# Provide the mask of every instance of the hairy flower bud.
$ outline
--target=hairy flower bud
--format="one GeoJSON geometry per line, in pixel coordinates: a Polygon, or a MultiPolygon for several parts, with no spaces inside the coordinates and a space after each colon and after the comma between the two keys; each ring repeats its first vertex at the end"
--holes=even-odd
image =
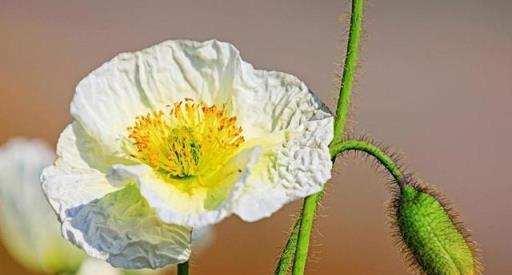
{"type": "Polygon", "coordinates": [[[459,275],[469,275],[480,274],[480,267],[476,250],[467,232],[448,207],[442,201],[439,196],[425,188],[414,185],[404,185],[395,200],[393,210],[394,221],[398,228],[398,236],[403,246],[403,251],[408,254],[411,265],[417,267],[419,271],[426,274],[459,275]]]}

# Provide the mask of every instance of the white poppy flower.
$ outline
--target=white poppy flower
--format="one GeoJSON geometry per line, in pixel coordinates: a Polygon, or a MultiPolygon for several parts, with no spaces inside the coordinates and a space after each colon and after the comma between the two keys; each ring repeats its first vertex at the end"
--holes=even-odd
{"type": "Polygon", "coordinates": [[[43,187],[50,202],[59,214],[66,238],[83,248],[91,255],[107,260],[116,266],[141,267],[157,267],[169,263],[183,262],[189,258],[190,228],[216,223],[233,213],[248,221],[255,221],[269,216],[287,202],[318,192],[330,177],[331,163],[328,146],[332,138],[333,118],[323,103],[296,77],[280,72],[257,70],[242,60],[237,49],[228,43],[219,42],[167,41],[141,51],[121,54],[94,71],[79,83],[71,105],[71,113],[75,121],[64,130],[58,142],[58,161],[43,172],[43,187]]]}

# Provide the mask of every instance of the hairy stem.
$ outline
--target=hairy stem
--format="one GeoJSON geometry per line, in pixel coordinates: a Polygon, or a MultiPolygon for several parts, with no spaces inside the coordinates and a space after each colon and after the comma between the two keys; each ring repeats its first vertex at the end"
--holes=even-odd
{"type": "Polygon", "coordinates": [[[291,233],[287,242],[280,256],[279,261],[273,275],[285,275],[288,273],[291,262],[293,261],[296,250],[297,241],[298,237],[298,232],[301,225],[301,217],[299,217],[296,222],[291,233]]]}
{"type": "MultiPolygon", "coordinates": [[[[342,138],[345,128],[346,120],[349,107],[352,90],[352,84],[357,62],[357,53],[359,45],[363,11],[363,0],[352,0],[352,10],[351,19],[347,49],[344,68],[341,81],[340,94],[338,100],[334,125],[334,143],[338,142],[342,138]]],[[[321,192],[307,197],[304,201],[301,217],[302,217],[301,225],[299,229],[293,268],[293,275],[303,275],[305,268],[308,254],[311,232],[317,205],[321,197],[321,192]]],[[[333,161],[336,158],[333,155],[333,161]]]]}
{"type": "Polygon", "coordinates": [[[189,275],[189,261],[187,261],[183,263],[179,263],[177,267],[177,274],[180,275],[189,275]]]}
{"type": "MultiPolygon", "coordinates": [[[[333,159],[337,157],[337,155],[350,151],[358,151],[366,153],[374,157],[381,165],[385,167],[390,174],[401,188],[403,184],[401,180],[402,176],[398,165],[393,160],[393,159],[377,146],[362,140],[347,140],[347,141],[330,145],[330,154],[333,159]]],[[[299,227],[301,227],[301,222],[304,215],[308,216],[312,214],[313,218],[316,210],[317,203],[321,197],[322,192],[310,196],[310,200],[305,200],[302,213],[296,223],[282,254],[275,272],[275,275],[285,275],[288,270],[290,262],[293,257],[293,253],[295,253],[299,236],[299,227]]],[[[307,226],[312,226],[312,219],[310,219],[306,222],[311,223],[307,226]]],[[[307,236],[302,235],[305,238],[310,238],[310,229],[307,236]]]]}
{"type": "Polygon", "coordinates": [[[394,179],[395,181],[401,188],[403,184],[402,181],[402,176],[400,170],[398,166],[389,155],[377,146],[362,140],[347,140],[337,144],[332,144],[330,147],[331,156],[335,156],[341,153],[348,151],[361,151],[366,153],[374,157],[381,165],[385,167],[394,179]]]}
{"type": "Polygon", "coordinates": [[[363,0],[352,0],[352,9],[351,22],[345,60],[340,89],[340,93],[337,104],[336,115],[334,126],[334,142],[339,142],[343,136],[345,128],[352,90],[352,85],[356,68],[362,22],[363,10],[363,0]]]}
{"type": "Polygon", "coordinates": [[[301,216],[301,225],[298,234],[297,245],[295,255],[295,259],[293,267],[293,275],[300,275],[304,274],[305,267],[307,260],[310,240],[314,219],[315,214],[318,203],[320,200],[323,192],[319,192],[308,197],[304,200],[301,216]]]}
{"type": "MultiPolygon", "coordinates": [[[[402,175],[398,166],[389,155],[377,146],[362,140],[347,140],[343,142],[335,144],[331,144],[330,149],[331,157],[334,159],[340,154],[350,151],[358,151],[363,152],[373,157],[384,167],[385,167],[402,190],[403,185],[402,180],[402,175]]],[[[322,192],[309,196],[304,202],[301,216],[299,218],[299,222],[301,219],[301,227],[299,231],[294,230],[290,236],[287,246],[284,250],[287,251],[291,250],[300,245],[298,243],[294,245],[293,240],[299,240],[302,238],[309,242],[313,221],[317,206],[323,192],[322,192]]],[[[308,251],[307,247],[299,252],[298,248],[296,249],[294,269],[294,275],[304,273],[296,273],[304,270],[308,251]],[[302,258],[306,260],[299,262],[296,260],[302,258]]],[[[284,270],[288,269],[287,265],[279,267],[284,270]]],[[[280,275],[287,273],[275,273],[280,275]]]]}

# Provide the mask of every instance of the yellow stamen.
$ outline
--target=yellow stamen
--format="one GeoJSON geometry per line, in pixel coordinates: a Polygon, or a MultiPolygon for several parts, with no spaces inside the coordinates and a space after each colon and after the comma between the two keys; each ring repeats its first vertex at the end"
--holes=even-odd
{"type": "Polygon", "coordinates": [[[208,106],[203,103],[196,103],[189,98],[174,104],[167,115],[160,111],[137,117],[133,126],[128,128],[128,138],[130,142],[129,151],[130,156],[150,166],[156,171],[170,177],[181,178],[201,175],[216,170],[223,165],[228,158],[234,154],[245,140],[242,134],[242,128],[238,126],[236,117],[227,115],[225,109],[214,105],[208,106]]]}

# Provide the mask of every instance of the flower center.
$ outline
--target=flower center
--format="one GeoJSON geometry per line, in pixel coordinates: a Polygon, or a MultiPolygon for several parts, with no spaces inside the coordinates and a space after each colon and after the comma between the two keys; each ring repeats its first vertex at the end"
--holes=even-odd
{"type": "Polygon", "coordinates": [[[128,128],[128,137],[130,141],[128,148],[130,156],[152,167],[155,171],[172,178],[182,178],[203,175],[216,170],[224,164],[238,149],[243,142],[242,128],[237,125],[237,120],[235,116],[227,116],[224,107],[208,106],[203,103],[196,103],[190,99],[173,104],[169,113],[165,114],[161,111],[137,117],[134,126],[128,128]]]}

